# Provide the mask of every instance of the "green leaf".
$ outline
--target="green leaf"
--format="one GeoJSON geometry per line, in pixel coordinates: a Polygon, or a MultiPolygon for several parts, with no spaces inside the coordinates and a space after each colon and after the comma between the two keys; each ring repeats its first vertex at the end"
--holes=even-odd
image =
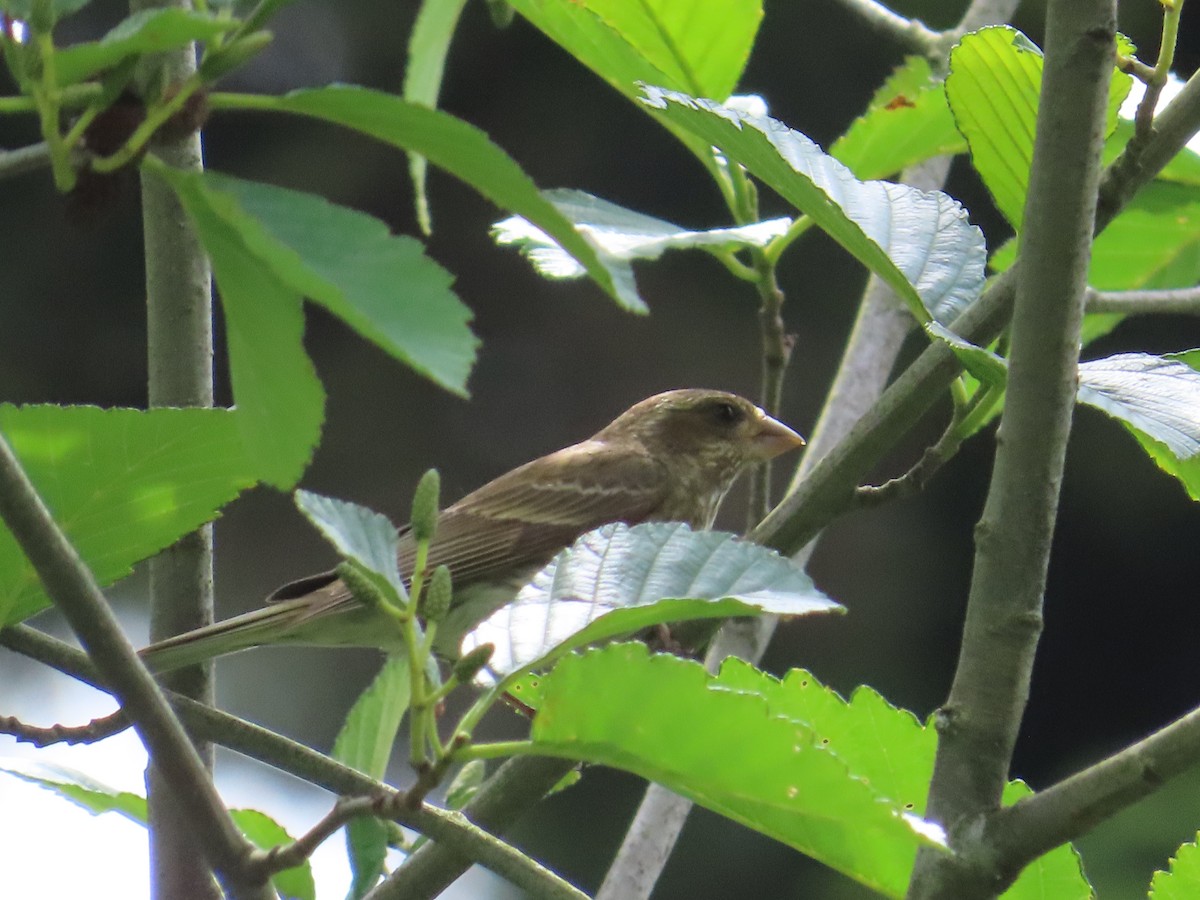
{"type": "MultiPolygon", "coordinates": [[[[584,535],[542,569],[511,603],[497,611],[463,640],[463,654],[490,642],[496,648],[488,669],[505,675],[523,669],[543,667],[574,648],[660,624],[694,619],[773,614],[791,616],[842,610],[841,606],[822,594],[798,565],[771,550],[722,532],[695,532],[682,523],[657,523],[629,526],[622,523],[609,524],[584,535]]],[[[456,632],[453,610],[447,621],[451,634],[456,632]]]]}
{"type": "Polygon", "coordinates": [[[159,164],[151,167],[172,186],[190,216],[211,259],[225,314],[233,391],[242,432],[264,480],[283,490],[291,487],[301,476],[319,439],[324,413],[324,392],[303,346],[303,314],[300,294],[279,280],[275,272],[246,244],[245,233],[252,225],[230,196],[208,190],[206,180],[200,174],[184,173],[159,164]]]}
{"type": "Polygon", "coordinates": [[[191,176],[211,198],[209,203],[222,212],[226,225],[235,229],[249,252],[289,289],[320,304],[387,352],[444,388],[463,396],[478,342],[467,326],[472,314],[451,291],[452,275],[424,255],[423,245],[410,237],[392,235],[382,221],[312,195],[211,173],[191,176]]]}
{"type": "Polygon", "coordinates": [[[854,774],[808,725],[775,712],[762,696],[723,685],[696,663],[665,654],[651,656],[644,644],[616,644],[563,658],[543,682],[543,702],[532,726],[532,752],[615,766],[655,781],[679,794],[795,848],[889,896],[902,897],[917,847],[937,842],[923,833],[929,827],[854,774]]]}
{"type": "MultiPolygon", "coordinates": [[[[636,212],[577,190],[560,189],[542,192],[591,243],[610,272],[626,307],[645,310],[646,306],[637,293],[630,261],[636,259],[657,259],[665,250],[697,248],[735,251],[749,246],[762,247],[787,230],[792,220],[780,218],[745,226],[689,231],[669,222],[636,212]]],[[[518,246],[541,275],[554,279],[579,278],[586,271],[551,238],[522,217],[514,216],[495,224],[491,232],[498,244],[518,246]]]]}
{"type": "Polygon", "coordinates": [[[1143,188],[1094,241],[1088,284],[1098,290],[1126,290],[1150,287],[1163,288],[1193,286],[1200,278],[1200,188],[1161,182],[1152,182],[1143,188]]]}
{"type": "MultiPolygon", "coordinates": [[[[281,825],[261,811],[250,809],[236,809],[229,812],[238,827],[248,839],[261,849],[266,850],[291,844],[295,841],[281,825]]],[[[305,860],[300,865],[275,873],[271,878],[272,883],[284,900],[315,900],[316,894],[315,882],[309,861],[305,860]]]]}
{"type": "MultiPolygon", "coordinates": [[[[0,11],[6,12],[16,19],[27,20],[31,18],[34,4],[37,0],[0,0],[0,11]]],[[[65,17],[81,9],[89,4],[92,0],[51,0],[50,5],[55,21],[65,17]]]]}
{"type": "Polygon", "coordinates": [[[812,730],[815,740],[844,762],[852,775],[864,779],[872,788],[903,810],[923,815],[937,744],[936,732],[922,725],[911,712],[891,706],[880,694],[865,686],[855,689],[848,702],[803,669],[792,669],[781,681],[741,660],[730,658],[725,661],[710,687],[752,694],[766,700],[770,714],[806,724],[812,730]]]}
{"type": "Polygon", "coordinates": [[[1191,900],[1200,894],[1200,850],[1195,842],[1181,845],[1169,863],[1169,872],[1157,871],[1153,877],[1149,896],[1150,900],[1191,900]]]}
{"type": "Polygon", "coordinates": [[[346,825],[347,848],[352,870],[352,883],[347,894],[348,900],[359,900],[367,895],[375,886],[383,873],[386,859],[388,831],[385,823],[374,817],[358,817],[346,825]]]}
{"type": "MultiPolygon", "coordinates": [[[[436,108],[438,101],[449,47],[466,0],[423,0],[410,35],[402,98],[409,102],[436,108]]],[[[409,152],[409,168],[412,179],[417,217],[422,232],[427,235],[433,233],[426,186],[427,160],[418,153],[409,152]]]]}
{"type": "Polygon", "coordinates": [[[295,501],[298,508],[343,557],[360,568],[391,602],[400,605],[407,602],[407,594],[398,569],[398,532],[394,525],[384,516],[362,506],[298,489],[295,493],[295,501]]]}
{"type": "Polygon", "coordinates": [[[982,383],[994,386],[1004,386],[1007,378],[1007,362],[992,351],[969,342],[939,323],[931,322],[925,325],[925,331],[933,338],[945,342],[956,355],[966,371],[982,383]]]}
{"type": "Polygon", "coordinates": [[[706,100],[646,85],[645,102],[673,122],[718,147],[727,158],[743,166],[810,217],[838,243],[897,291],[919,321],[950,321],[983,289],[985,253],[983,234],[968,222],[966,211],[948,195],[881,181],[859,182],[844,165],[824,153],[810,139],[769,117],[752,115],[706,100]]]}
{"type": "Polygon", "coordinates": [[[616,296],[611,275],[603,268],[594,251],[559,212],[539,194],[537,188],[520,167],[479,129],[450,115],[404,101],[392,95],[353,86],[337,85],[322,88],[296,91],[282,97],[255,98],[252,108],[285,111],[317,118],[351,128],[405,150],[421,154],[433,164],[455,175],[499,206],[527,218],[552,237],[586,267],[593,280],[611,296],[616,296]]]}
{"type": "MultiPolygon", "coordinates": [[[[133,563],[149,557],[216,516],[218,510],[259,479],[255,462],[248,456],[239,427],[239,414],[225,409],[157,409],[149,411],[77,407],[0,405],[0,427],[52,514],[101,584],[108,584],[130,573],[133,563]]],[[[11,534],[0,526],[0,622],[12,625],[49,605],[39,581],[11,534]]]]}
{"type": "MultiPolygon", "coordinates": [[[[395,654],[389,656],[371,684],[357,699],[335,741],[332,753],[333,758],[378,780],[383,780],[399,727],[408,708],[411,697],[411,681],[407,655],[395,654]]],[[[375,885],[382,873],[387,850],[387,829],[377,818],[359,817],[347,826],[347,842],[353,878],[350,896],[361,897],[375,885]]],[[[379,523],[367,524],[367,530],[376,531],[379,523]]],[[[308,495],[318,501],[326,499],[308,495]]]]}
{"type": "Polygon", "coordinates": [[[98,41],[78,43],[55,53],[55,72],[59,87],[75,84],[117,65],[128,58],[183,47],[195,41],[205,42],[237,27],[239,23],[234,20],[178,8],[141,10],[127,17],[98,41]]]}
{"type": "Polygon", "coordinates": [[[1200,373],[1186,363],[1142,353],[1127,353],[1082,363],[1079,367],[1079,400],[1104,411],[1130,428],[1165,446],[1178,460],[1185,461],[1200,454],[1200,373]]]}
{"type": "MultiPolygon", "coordinates": [[[[1033,149],[1043,62],[1042,53],[1024,34],[1008,26],[991,26],[965,35],[951,53],[945,91],[959,129],[969,144],[972,161],[1002,214],[1018,232],[1021,228],[1033,149]]],[[[1113,69],[1106,123],[1106,135],[1116,127],[1118,111],[1130,87],[1132,77],[1113,69]]]]}
{"type": "MultiPolygon", "coordinates": [[[[636,102],[640,98],[639,83],[655,84],[695,95],[729,99],[741,77],[762,16],[762,0],[730,0],[720,3],[698,3],[693,0],[651,0],[634,4],[618,0],[512,0],[513,7],[571,55],[623,95],[636,102]]],[[[723,178],[709,144],[644,105],[640,106],[679,139],[715,178],[723,178]]]]}
{"type": "MultiPolygon", "coordinates": [[[[1005,900],[1094,900],[1095,894],[1084,873],[1081,858],[1072,845],[1066,843],[1041,856],[1027,866],[1010,888],[1000,896],[1005,900]]],[[[1035,793],[1028,785],[1018,779],[1007,783],[1002,796],[1002,804],[1011,805],[1020,799],[1035,793]]]]}
{"type": "Polygon", "coordinates": [[[136,823],[145,825],[147,821],[147,804],[145,798],[135,793],[117,790],[71,768],[51,763],[13,758],[6,758],[0,766],[1,771],[49,790],[94,815],[109,812],[116,812],[136,823]]]}
{"type": "Polygon", "coordinates": [[[698,3],[693,0],[647,0],[635,4],[620,0],[510,0],[517,11],[577,59],[630,98],[636,98],[636,82],[647,81],[698,95],[727,99],[741,78],[762,17],[762,0],[726,0],[720,4],[698,3]]]}
{"type": "Polygon", "coordinates": [[[469,760],[462,767],[447,787],[446,796],[446,808],[460,810],[476,795],[483,784],[486,777],[486,763],[482,760],[469,760]]]}
{"type": "Polygon", "coordinates": [[[966,142],[957,129],[945,96],[944,83],[933,77],[929,62],[923,57],[910,57],[888,79],[873,97],[866,112],[852,123],[848,131],[831,146],[829,154],[844,163],[859,179],[874,179],[888,177],[907,167],[939,155],[956,155],[967,150],[966,142]]]}
{"type": "MultiPolygon", "coordinates": [[[[1182,460],[1166,443],[1156,440],[1138,429],[1128,428],[1160,468],[1178,479],[1193,500],[1200,500],[1200,456],[1195,455],[1182,460]]],[[[1170,355],[1165,359],[1186,365],[1200,377],[1200,350],[1192,350],[1184,353],[1170,355]]]]}

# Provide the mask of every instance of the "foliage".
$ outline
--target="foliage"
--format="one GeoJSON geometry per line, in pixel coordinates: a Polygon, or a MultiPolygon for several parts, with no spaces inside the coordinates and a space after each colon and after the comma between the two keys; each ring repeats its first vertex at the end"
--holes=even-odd
{"type": "MultiPolygon", "coordinates": [[[[518,246],[548,278],[586,276],[624,312],[648,313],[631,262],[657,260],[666,249],[701,251],[770,298],[779,259],[818,230],[894,291],[932,346],[949,346],[965,373],[953,384],[949,453],[1001,412],[1008,375],[1007,335],[983,347],[955,332],[955,321],[984,293],[989,247],[961,204],[950,196],[879,179],[941,154],[966,154],[1017,238],[990,248],[992,269],[1003,272],[1019,258],[1044,61],[1040,50],[1016,29],[997,26],[961,36],[943,80],[923,57],[907,60],[829,152],[769,113],[760,98],[736,96],[763,15],[761,0],[699,5],[692,0],[509,0],[513,9],[673,135],[701,163],[726,205],[728,223],[694,231],[571,188],[544,191],[477,127],[434,108],[462,0],[425,0],[412,38],[404,98],[354,85],[330,85],[273,97],[221,94],[215,83],[265,46],[268,3],[247,13],[223,3],[136,13],[98,39],[59,47],[55,25],[81,2],[5,2],[4,58],[19,93],[4,111],[36,115],[58,190],[74,191],[82,179],[132,167],[171,186],[211,260],[222,304],[234,405],[228,409],[103,409],[81,406],[0,407],[0,429],[71,543],[103,586],[196,528],[257,482],[288,491],[299,482],[321,438],[325,391],[303,344],[303,302],[317,304],[395,360],[452,395],[464,396],[480,342],[447,273],[413,236],[393,235],[385,222],[314,195],[220,173],[175,170],[156,153],[155,137],[179,125],[190,97],[205,96],[220,128],[242,110],[330,123],[408,153],[423,229],[433,227],[424,185],[427,163],[447,171],[509,214],[493,228],[497,244],[518,246]],[[203,48],[197,75],[142,95],[138,123],[101,148],[92,128],[132,86],[138,59],[194,41],[203,48]],[[770,188],[790,208],[786,217],[761,218],[758,185],[770,188]]],[[[749,663],[730,659],[717,672],[626,638],[679,621],[839,611],[795,562],[731,535],[671,525],[606,526],[561,552],[517,597],[468,635],[459,662],[444,676],[433,649],[441,615],[421,616],[437,576],[424,566],[438,484],[430,477],[413,520],[418,562],[409,574],[398,570],[396,526],[364,507],[298,490],[301,511],[344,558],[343,580],[403,641],[350,712],[333,748],[333,758],[381,782],[406,719],[411,780],[404,802],[415,808],[458,766],[465,771],[449,804],[456,809],[479,789],[481,761],[503,756],[557,756],[631,771],[812,857],[886,896],[903,897],[920,847],[948,853],[946,833],[923,816],[938,743],[935,730],[865,686],[844,699],[799,668],[778,679],[749,663]],[[475,728],[485,713],[506,698],[532,716],[527,738],[500,743],[479,741],[475,728]],[[449,728],[438,713],[450,692],[473,678],[486,687],[449,728]]],[[[1080,364],[1078,399],[1119,420],[1158,465],[1200,500],[1200,350],[1171,355],[1116,354],[1080,364]]],[[[1200,158],[1185,150],[1119,214],[1094,244],[1089,283],[1099,291],[1193,287],[1200,274],[1200,158]]],[[[1064,843],[1015,873],[1004,897],[1087,897],[1091,891],[1074,850],[1064,843]]],[[[50,602],[12,533],[0,529],[0,623],[20,624],[50,602]]],[[[382,819],[359,815],[347,827],[356,896],[364,896],[387,872],[388,845],[416,849],[382,819]]],[[[91,783],[82,774],[9,769],[89,809],[145,819],[144,800],[91,783]]],[[[1116,114],[1133,81],[1126,64],[1112,71],[1104,138],[1110,159],[1137,137],[1116,114]]],[[[1195,845],[1186,845],[1151,887],[1151,897],[1186,896],[1196,877],[1195,845]]],[[[259,847],[292,841],[263,813],[243,812],[237,822],[259,847]]],[[[277,888],[290,896],[314,895],[304,863],[276,874],[277,888]]],[[[1090,341],[1113,327],[1117,318],[1092,316],[1083,331],[1090,341]]],[[[1017,805],[1031,790],[1014,780],[1003,802],[1017,805]]]]}

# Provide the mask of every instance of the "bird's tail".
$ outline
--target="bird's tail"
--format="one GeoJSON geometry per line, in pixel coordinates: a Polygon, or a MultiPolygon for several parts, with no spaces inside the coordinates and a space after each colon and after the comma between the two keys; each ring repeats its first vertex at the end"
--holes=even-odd
{"type": "Polygon", "coordinates": [[[300,619],[309,606],[304,597],[296,600],[280,602],[154,643],[142,649],[139,655],[153,672],[164,672],[203,662],[210,659],[269,643],[286,642],[289,628],[300,619]]]}

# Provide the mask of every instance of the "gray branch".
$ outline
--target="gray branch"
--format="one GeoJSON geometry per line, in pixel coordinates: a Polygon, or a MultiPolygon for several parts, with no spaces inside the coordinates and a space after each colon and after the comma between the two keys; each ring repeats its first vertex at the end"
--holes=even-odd
{"type": "Polygon", "coordinates": [[[978,827],[1000,804],[1027,698],[1035,653],[1042,629],[1042,602],[1077,384],[1077,361],[1101,167],[1100,160],[1109,74],[1114,66],[1115,0],[1053,0],[1048,7],[1044,71],[1012,323],[1007,399],[999,427],[992,482],[976,536],[976,553],[959,662],[948,701],[936,714],[939,742],[926,816],[946,826],[955,855],[922,849],[907,894],[914,900],[965,900],[995,896],[1016,873],[999,860],[978,827]]]}
{"type": "Polygon", "coordinates": [[[1200,286],[1191,288],[1148,290],[1133,290],[1108,292],[1089,289],[1086,296],[1086,308],[1088,313],[1114,313],[1126,315],[1149,314],[1179,314],[1200,315],[1200,286]]]}

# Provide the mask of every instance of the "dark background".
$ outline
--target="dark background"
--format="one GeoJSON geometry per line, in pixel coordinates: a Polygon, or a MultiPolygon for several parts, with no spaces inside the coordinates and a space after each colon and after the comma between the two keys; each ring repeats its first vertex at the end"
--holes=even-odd
{"type": "MultiPolygon", "coordinates": [[[[504,214],[462,185],[434,170],[431,255],[453,272],[483,345],[465,402],[420,379],[317,309],[309,309],[307,343],[328,392],[326,434],[302,486],[372,506],[402,521],[419,473],[436,464],[449,501],[523,461],[587,436],[636,400],[667,388],[708,385],[756,395],[758,364],[754,292],[701,253],[677,253],[637,270],[650,317],[624,315],[591,284],[544,282],[515,252],[494,247],[487,228],[504,214]]],[[[1046,629],[1013,773],[1039,788],[1166,722],[1200,702],[1200,665],[1196,652],[1199,512],[1174,481],[1160,474],[1121,427],[1084,408],[1073,432],[1046,603],[1046,629]]],[[[773,672],[801,665],[844,693],[865,682],[924,718],[944,698],[952,674],[972,559],[972,531],[985,495],[993,445],[991,431],[971,441],[922,496],[841,519],[828,530],[809,568],[820,586],[851,609],[849,616],[784,626],[765,660],[773,672]]],[[[0,400],[145,406],[145,328],[136,180],[103,209],[79,210],[54,194],[45,171],[2,183],[6,223],[0,245],[0,400]]],[[[521,20],[498,33],[480,1],[469,4],[449,60],[442,106],[487,131],[542,186],[574,187],[695,229],[730,224],[700,167],[664,131],[521,20]]],[[[826,146],[844,130],[901,55],[887,40],[866,30],[835,1],[771,2],[740,90],[764,95],[774,115],[826,146]]],[[[312,192],[381,217],[397,232],[416,234],[405,158],[392,148],[320,124],[236,112],[215,117],[205,137],[210,167],[312,192]]],[[[222,88],[267,92],[340,80],[398,91],[414,3],[296,1],[278,18],[275,46],[222,88]]],[[[250,653],[221,663],[220,697],[230,710],[327,750],[342,716],[378,663],[370,652],[290,650],[250,653]]],[[[784,258],[780,277],[797,346],[787,378],[782,419],[809,432],[837,363],[864,279],[862,269],[827,239],[812,235],[784,258]]],[[[655,897],[868,896],[867,892],[770,840],[697,810],[655,897]]],[[[279,492],[258,488],[230,507],[216,526],[218,610],[222,617],[251,607],[275,585],[333,562],[331,553],[279,492]]],[[[643,788],[632,776],[593,768],[579,784],[526,817],[516,841],[588,890],[596,888],[643,788]]],[[[1200,814],[1195,792],[1181,788],[1142,804],[1082,842],[1085,861],[1103,896],[1136,896],[1178,843],[1194,837],[1200,814]]],[[[1125,323],[1085,353],[1089,358],[1128,348],[1171,352],[1200,345],[1195,319],[1163,317],[1125,323]]],[[[968,207],[994,247],[1009,234],[962,159],[947,188],[968,207]]],[[[1120,26],[1152,57],[1159,26],[1156,3],[1123,2],[1120,26]]],[[[934,414],[876,475],[896,475],[938,431],[934,414]]],[[[98,3],[63,32],[93,37],[120,17],[120,6],[98,3]]],[[[0,119],[0,147],[16,147],[37,139],[32,121],[0,119]]],[[[950,25],[960,4],[903,4],[935,28],[950,25]]],[[[1177,72],[1189,76],[1197,61],[1194,18],[1186,12],[1177,72]]],[[[1027,2],[1016,23],[1040,44],[1042,6],[1027,2]]],[[[739,528],[741,495],[731,497],[724,525],[739,528]]],[[[779,199],[765,195],[765,216],[787,212],[779,199]]],[[[227,373],[219,353],[218,376],[227,403],[227,373]]]]}

